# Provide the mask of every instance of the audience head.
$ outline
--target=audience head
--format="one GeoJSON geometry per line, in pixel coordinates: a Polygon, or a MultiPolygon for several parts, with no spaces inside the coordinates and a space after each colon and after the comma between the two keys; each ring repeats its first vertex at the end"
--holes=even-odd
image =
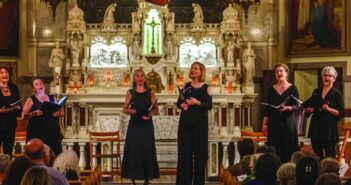
{"type": "Polygon", "coordinates": [[[246,155],[245,157],[244,155],[240,163],[240,167],[245,174],[251,174],[252,172],[251,168],[250,167],[252,155],[246,155]]]}
{"type": "Polygon", "coordinates": [[[296,165],[297,163],[301,158],[305,157],[305,154],[301,151],[297,151],[293,153],[291,157],[291,162],[295,163],[296,165]]]}
{"type": "Polygon", "coordinates": [[[295,163],[289,162],[287,163],[283,163],[285,164],[281,165],[277,172],[277,180],[279,181],[280,185],[295,185],[296,183],[296,179],[295,181],[296,176],[295,167],[296,166],[295,163]]]}
{"type": "Polygon", "coordinates": [[[323,173],[325,174],[321,174],[316,181],[315,185],[342,185],[342,183],[339,176],[334,173],[323,173]]]}
{"type": "Polygon", "coordinates": [[[317,160],[313,157],[308,156],[301,159],[300,159],[296,165],[296,184],[299,185],[314,185],[315,181],[317,178],[319,174],[319,164],[317,160]]]}
{"type": "Polygon", "coordinates": [[[266,154],[261,155],[257,160],[254,171],[256,178],[264,184],[272,184],[276,182],[276,175],[277,171],[281,164],[281,162],[279,158],[274,154],[270,153],[266,153],[266,154]]]}
{"type": "Polygon", "coordinates": [[[256,149],[255,153],[258,154],[260,153],[261,154],[267,153],[267,146],[265,145],[261,146],[260,146],[256,149]]]}
{"type": "Polygon", "coordinates": [[[55,155],[54,153],[48,145],[44,144],[44,152],[45,156],[44,161],[46,166],[52,167],[55,160],[55,155]]]}
{"type": "Polygon", "coordinates": [[[241,157],[245,156],[246,155],[250,155],[254,154],[254,150],[255,148],[254,143],[251,139],[245,138],[242,140],[238,141],[238,146],[237,144],[238,150],[238,151],[241,157]]]}
{"type": "Polygon", "coordinates": [[[262,155],[264,154],[262,153],[256,153],[252,155],[250,162],[250,170],[253,171],[254,171],[256,163],[257,163],[258,158],[262,155]]]}
{"type": "Polygon", "coordinates": [[[22,157],[15,158],[11,163],[6,172],[4,176],[3,183],[1,184],[6,185],[20,185],[22,178],[27,170],[36,164],[25,156],[20,156],[22,157]]]}
{"type": "Polygon", "coordinates": [[[327,173],[334,173],[338,175],[339,175],[339,171],[340,167],[338,161],[334,158],[329,157],[324,159],[321,162],[320,174],[327,173]]]}
{"type": "Polygon", "coordinates": [[[60,171],[61,173],[66,174],[69,170],[73,170],[78,176],[80,170],[79,165],[79,160],[77,155],[75,151],[71,150],[65,150],[60,154],[58,155],[54,163],[53,168],[54,168],[60,171]]]}
{"type": "Polygon", "coordinates": [[[34,138],[30,140],[26,143],[26,144],[24,148],[25,150],[25,155],[29,158],[34,161],[39,160],[44,160],[45,155],[44,148],[44,144],[40,139],[34,138]]]}
{"type": "Polygon", "coordinates": [[[0,154],[0,173],[4,173],[10,164],[10,156],[6,154],[0,154]]]}
{"type": "Polygon", "coordinates": [[[39,166],[36,166],[32,167],[28,170],[27,171],[24,176],[21,182],[21,185],[50,185],[50,178],[48,173],[46,169],[39,166]]]}
{"type": "Polygon", "coordinates": [[[274,146],[267,146],[267,153],[269,153],[276,154],[276,150],[274,146]]]}

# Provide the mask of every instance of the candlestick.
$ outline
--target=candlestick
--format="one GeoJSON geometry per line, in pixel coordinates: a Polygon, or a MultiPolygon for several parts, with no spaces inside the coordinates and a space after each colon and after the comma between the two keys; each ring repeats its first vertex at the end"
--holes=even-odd
{"type": "Polygon", "coordinates": [[[170,95],[173,91],[173,85],[172,84],[168,84],[168,92],[170,95]]]}
{"type": "Polygon", "coordinates": [[[77,93],[78,92],[78,88],[76,87],[74,87],[73,90],[74,93],[77,93]]]}
{"type": "Polygon", "coordinates": [[[228,93],[232,93],[233,91],[232,82],[229,82],[228,85],[228,93]]]}
{"type": "Polygon", "coordinates": [[[89,80],[89,86],[92,87],[94,86],[94,80],[92,76],[93,75],[90,75],[89,80]]]}
{"type": "Polygon", "coordinates": [[[109,81],[111,80],[111,71],[109,70],[107,70],[106,75],[106,80],[109,81]]]}
{"type": "Polygon", "coordinates": [[[129,81],[128,76],[128,74],[126,74],[125,73],[123,82],[124,86],[128,86],[129,81]]]}

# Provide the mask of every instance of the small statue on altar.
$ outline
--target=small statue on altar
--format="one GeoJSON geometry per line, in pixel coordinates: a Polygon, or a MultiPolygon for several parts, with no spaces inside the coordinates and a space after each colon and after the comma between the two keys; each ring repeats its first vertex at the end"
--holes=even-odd
{"type": "Polygon", "coordinates": [[[82,86],[81,78],[81,74],[80,70],[76,69],[72,70],[69,73],[69,87],[73,87],[78,88],[82,86]]]}
{"type": "Polygon", "coordinates": [[[239,14],[236,8],[233,7],[232,3],[229,3],[229,5],[223,12],[223,22],[230,23],[240,22],[239,21],[239,14]]]}
{"type": "Polygon", "coordinates": [[[227,52],[227,65],[232,65],[234,62],[234,53],[235,45],[232,40],[229,40],[228,43],[226,50],[227,52]]]}
{"type": "Polygon", "coordinates": [[[53,76],[57,75],[56,74],[56,72],[54,71],[59,70],[56,68],[60,68],[59,69],[60,72],[61,70],[65,56],[63,51],[59,46],[59,41],[56,41],[55,44],[55,48],[52,50],[51,55],[49,61],[49,67],[52,68],[53,68],[53,76]]]}
{"type": "Polygon", "coordinates": [[[165,55],[166,59],[172,59],[172,58],[174,54],[174,40],[172,34],[168,34],[166,37],[165,42],[165,55]]]}
{"type": "Polygon", "coordinates": [[[105,12],[104,16],[103,23],[113,23],[115,22],[114,15],[115,10],[117,5],[118,4],[114,3],[110,5],[109,5],[105,12]]]}
{"type": "Polygon", "coordinates": [[[73,46],[71,48],[71,56],[72,66],[77,67],[79,67],[80,66],[79,61],[79,49],[77,47],[73,46]]]}
{"type": "Polygon", "coordinates": [[[133,17],[132,28],[132,32],[135,33],[139,33],[140,31],[139,14],[137,13],[133,13],[133,17]]]}
{"type": "Polygon", "coordinates": [[[132,53],[137,60],[140,59],[141,55],[140,39],[139,35],[135,34],[133,39],[132,48],[132,53]]]}
{"type": "Polygon", "coordinates": [[[171,32],[174,31],[174,16],[171,12],[168,16],[167,20],[166,29],[167,32],[171,32]]]}
{"type": "Polygon", "coordinates": [[[193,23],[203,23],[204,18],[203,15],[202,9],[200,5],[195,3],[192,3],[193,10],[194,14],[193,23]]]}
{"type": "Polygon", "coordinates": [[[84,12],[79,8],[77,2],[74,7],[74,8],[71,9],[68,14],[68,21],[78,20],[80,21],[84,21],[84,12]]]}
{"type": "Polygon", "coordinates": [[[254,63],[256,56],[253,49],[251,48],[251,44],[252,43],[248,42],[248,48],[247,48],[243,51],[242,58],[242,65],[243,69],[242,73],[243,77],[243,83],[248,84],[253,84],[253,77],[255,74],[255,63],[254,63]]]}

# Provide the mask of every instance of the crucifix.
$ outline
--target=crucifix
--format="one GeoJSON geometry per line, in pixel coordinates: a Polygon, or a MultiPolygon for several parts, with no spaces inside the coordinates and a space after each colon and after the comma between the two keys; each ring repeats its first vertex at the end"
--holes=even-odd
{"type": "Polygon", "coordinates": [[[149,23],[146,24],[152,27],[152,35],[151,50],[151,54],[155,54],[156,53],[155,48],[155,43],[154,38],[155,40],[154,35],[154,29],[157,25],[161,25],[160,24],[155,22],[154,17],[152,17],[152,21],[149,23]]]}

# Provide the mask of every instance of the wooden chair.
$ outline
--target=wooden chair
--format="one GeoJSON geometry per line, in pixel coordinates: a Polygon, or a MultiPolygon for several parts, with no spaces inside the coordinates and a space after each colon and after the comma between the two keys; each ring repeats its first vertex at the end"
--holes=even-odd
{"type": "Polygon", "coordinates": [[[99,168],[101,169],[101,173],[100,178],[104,175],[107,175],[112,177],[118,179],[118,177],[122,180],[121,175],[120,177],[121,160],[120,139],[120,135],[119,131],[109,132],[96,132],[90,131],[89,134],[90,144],[89,142],[90,150],[90,165],[92,170],[94,167],[94,161],[98,162],[99,160],[103,159],[107,159],[110,161],[112,161],[110,169],[102,168],[102,164],[99,168]],[[110,147],[107,152],[103,150],[105,144],[106,144],[108,143],[110,147]],[[97,150],[96,146],[100,143],[101,145],[100,150],[97,150]],[[115,166],[113,165],[114,161],[116,161],[116,165],[115,166]]]}
{"type": "Polygon", "coordinates": [[[345,131],[344,139],[343,142],[342,147],[338,155],[338,159],[339,163],[341,163],[343,158],[344,158],[346,150],[347,140],[349,138],[350,134],[351,126],[351,122],[346,122],[345,124],[344,122],[343,128],[345,131]]]}

